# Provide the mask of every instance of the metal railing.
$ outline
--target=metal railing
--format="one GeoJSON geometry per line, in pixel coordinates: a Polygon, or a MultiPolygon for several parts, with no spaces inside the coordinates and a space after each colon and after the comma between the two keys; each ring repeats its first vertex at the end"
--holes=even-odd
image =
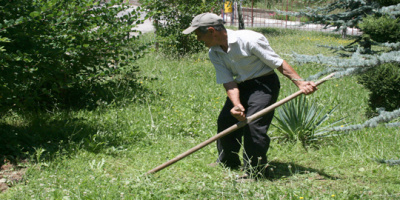
{"type": "MultiPolygon", "coordinates": [[[[257,8],[264,2],[266,4],[271,0],[265,0],[257,1],[259,3],[255,5],[253,0],[252,0],[250,4],[243,5],[242,10],[242,14],[245,28],[269,27],[282,28],[287,28],[292,29],[313,31],[332,32],[337,28],[335,27],[325,27],[325,25],[319,24],[303,24],[304,18],[302,18],[284,15],[280,15],[272,9],[262,8],[257,8]]],[[[231,12],[226,12],[227,10],[225,6],[221,11],[221,14],[227,26],[238,26],[239,24],[238,8],[241,8],[235,3],[231,3],[232,7],[231,12]]],[[[288,12],[297,11],[312,5],[302,5],[301,3],[306,2],[299,0],[287,0],[281,2],[276,8],[288,12]]],[[[355,28],[347,28],[344,34],[351,35],[360,35],[362,34],[360,30],[355,28]]],[[[344,32],[339,32],[342,34],[344,32]]]]}

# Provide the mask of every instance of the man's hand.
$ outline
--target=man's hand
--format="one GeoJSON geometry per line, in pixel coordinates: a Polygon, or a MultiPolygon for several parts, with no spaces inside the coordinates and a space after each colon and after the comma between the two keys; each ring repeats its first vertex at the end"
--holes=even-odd
{"type": "Polygon", "coordinates": [[[305,95],[311,94],[317,90],[317,87],[315,83],[311,81],[302,81],[298,83],[298,86],[301,91],[305,94],[307,94],[305,95]]]}
{"type": "Polygon", "coordinates": [[[231,115],[235,117],[238,121],[242,121],[246,120],[246,117],[244,111],[245,111],[244,107],[240,104],[232,108],[230,112],[231,112],[231,115]]]}

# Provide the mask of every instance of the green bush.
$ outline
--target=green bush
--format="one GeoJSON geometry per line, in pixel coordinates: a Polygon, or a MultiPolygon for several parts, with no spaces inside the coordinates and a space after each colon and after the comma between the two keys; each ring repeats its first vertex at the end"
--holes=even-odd
{"type": "Polygon", "coordinates": [[[366,73],[358,77],[360,83],[370,91],[369,100],[369,108],[367,114],[371,116],[375,114],[377,108],[383,107],[387,111],[392,111],[396,109],[400,108],[400,64],[383,64],[370,70],[366,73]]]}
{"type": "Polygon", "coordinates": [[[362,23],[359,24],[360,27],[364,34],[368,34],[374,41],[381,42],[395,42],[400,40],[400,22],[398,18],[397,19],[393,19],[393,18],[389,16],[385,16],[377,17],[370,15],[363,19],[362,23]]]}
{"type": "Polygon", "coordinates": [[[201,13],[214,11],[219,12],[218,1],[204,0],[167,0],[163,1],[145,0],[140,1],[148,11],[148,16],[154,21],[159,22],[156,25],[156,32],[158,45],[165,54],[175,57],[180,57],[189,54],[196,53],[204,49],[204,45],[196,40],[196,38],[193,34],[185,35],[181,32],[188,27],[192,21],[193,17],[201,13]]]}
{"type": "Polygon", "coordinates": [[[382,6],[386,6],[395,5],[399,3],[400,3],[400,1],[398,0],[374,0],[374,2],[376,2],[380,4],[382,6]]]}
{"type": "Polygon", "coordinates": [[[122,17],[116,16],[122,11],[128,9],[122,0],[114,0],[110,2],[101,4],[98,0],[16,0],[12,1],[3,1],[0,11],[0,66],[0,105],[3,110],[17,107],[28,108],[41,108],[45,107],[79,105],[84,102],[94,94],[93,88],[99,88],[113,77],[118,71],[131,66],[135,59],[142,56],[144,46],[137,43],[137,37],[128,35],[139,19],[138,12],[134,10],[122,17]]]}

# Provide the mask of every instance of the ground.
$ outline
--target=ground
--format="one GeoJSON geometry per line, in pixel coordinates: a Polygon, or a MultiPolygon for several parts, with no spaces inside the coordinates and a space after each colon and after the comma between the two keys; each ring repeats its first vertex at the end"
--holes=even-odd
{"type": "Polygon", "coordinates": [[[23,161],[18,165],[12,164],[8,161],[4,161],[5,164],[0,167],[0,193],[5,191],[14,185],[22,180],[24,175],[26,171],[26,167],[22,167],[21,164],[23,164],[27,162],[28,161],[23,161]]]}

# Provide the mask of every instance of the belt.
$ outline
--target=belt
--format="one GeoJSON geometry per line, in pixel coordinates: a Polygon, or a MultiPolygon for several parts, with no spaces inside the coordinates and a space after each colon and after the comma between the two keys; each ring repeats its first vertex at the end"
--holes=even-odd
{"type": "Polygon", "coordinates": [[[245,87],[253,85],[258,85],[260,81],[265,80],[266,77],[271,75],[275,74],[274,70],[271,71],[261,76],[251,79],[238,83],[239,86],[245,87]]]}
{"type": "MultiPolygon", "coordinates": [[[[268,76],[274,74],[276,73],[274,72],[276,71],[272,70],[267,73],[259,77],[268,76]]],[[[258,78],[258,77],[257,76],[257,78],[258,78]]]]}

